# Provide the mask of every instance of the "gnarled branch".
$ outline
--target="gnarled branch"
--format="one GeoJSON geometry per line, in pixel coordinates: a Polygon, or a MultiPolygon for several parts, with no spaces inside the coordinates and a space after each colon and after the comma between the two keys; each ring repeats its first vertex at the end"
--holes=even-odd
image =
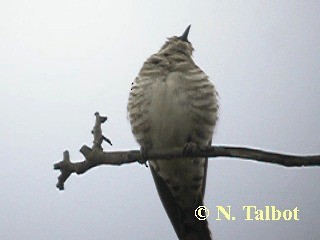
{"type": "Polygon", "coordinates": [[[127,151],[121,151],[111,152],[103,151],[102,145],[103,139],[111,145],[112,145],[110,140],[102,135],[101,124],[105,122],[108,119],[99,115],[99,113],[95,113],[96,119],[95,125],[92,132],[94,136],[93,147],[91,148],[85,145],[79,151],[84,155],[85,160],[81,162],[71,162],[68,150],[64,151],[63,156],[63,160],[55,164],[54,165],[54,169],[59,169],[61,173],[58,178],[57,188],[60,190],[64,190],[64,183],[72,173],[81,174],[94,167],[101,165],[119,165],[137,162],[142,163],[146,163],[146,159],[150,160],[161,159],[165,160],[167,159],[185,157],[222,157],[239,158],[247,160],[253,160],[261,162],[272,163],[288,167],[315,166],[320,166],[320,155],[299,156],[276,153],[250,148],[223,146],[198,146],[185,153],[183,148],[177,148],[157,150],[151,150],[143,154],[139,150],[127,151]]]}

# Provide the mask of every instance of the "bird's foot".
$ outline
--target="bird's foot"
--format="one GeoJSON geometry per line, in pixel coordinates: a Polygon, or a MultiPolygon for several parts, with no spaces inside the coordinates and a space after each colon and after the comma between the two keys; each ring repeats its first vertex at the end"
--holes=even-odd
{"type": "Polygon", "coordinates": [[[141,147],[140,150],[140,152],[142,159],[138,161],[140,164],[144,164],[147,168],[148,167],[147,162],[147,157],[148,149],[145,147],[141,147]]]}
{"type": "Polygon", "coordinates": [[[183,155],[188,155],[198,150],[199,150],[199,146],[195,143],[193,142],[189,142],[185,144],[183,148],[183,152],[182,150],[183,155]]]}

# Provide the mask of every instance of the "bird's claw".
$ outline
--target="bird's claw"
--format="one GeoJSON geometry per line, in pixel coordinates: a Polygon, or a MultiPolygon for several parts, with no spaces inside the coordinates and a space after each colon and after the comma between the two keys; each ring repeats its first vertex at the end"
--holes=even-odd
{"type": "Polygon", "coordinates": [[[185,155],[189,155],[189,154],[194,152],[199,149],[199,147],[196,143],[192,142],[189,142],[185,144],[183,148],[182,154],[185,155]]]}
{"type": "Polygon", "coordinates": [[[141,147],[140,150],[141,158],[142,156],[141,160],[137,161],[141,164],[143,164],[147,167],[148,167],[147,162],[147,155],[148,151],[147,148],[143,147],[141,147]]]}

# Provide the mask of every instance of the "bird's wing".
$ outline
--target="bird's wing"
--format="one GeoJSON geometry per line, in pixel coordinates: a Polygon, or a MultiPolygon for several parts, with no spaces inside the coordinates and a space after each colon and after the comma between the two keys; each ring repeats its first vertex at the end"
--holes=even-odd
{"type": "MultiPolygon", "coordinates": [[[[206,186],[207,175],[208,163],[208,157],[205,158],[204,169],[204,176],[202,184],[202,199],[204,199],[205,192],[206,186]]],[[[211,146],[212,142],[212,138],[211,138],[208,144],[208,146],[211,146]]]]}
{"type": "Polygon", "coordinates": [[[163,179],[159,176],[158,175],[153,167],[149,164],[154,181],[158,192],[158,194],[169,218],[179,239],[182,239],[181,232],[182,234],[181,227],[178,206],[169,188],[163,179]]]}

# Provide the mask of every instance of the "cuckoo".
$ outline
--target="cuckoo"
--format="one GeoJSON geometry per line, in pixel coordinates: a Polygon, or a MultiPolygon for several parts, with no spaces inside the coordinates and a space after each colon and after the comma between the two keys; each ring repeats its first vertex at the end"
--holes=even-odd
{"type": "MultiPolygon", "coordinates": [[[[143,151],[147,151],[151,149],[167,149],[175,147],[180,147],[186,150],[193,146],[210,145],[214,128],[218,118],[218,102],[215,87],[208,77],[195,63],[192,57],[194,49],[188,39],[190,27],[189,25],[182,35],[170,37],[157,53],[150,56],[144,63],[138,75],[132,84],[127,107],[128,116],[133,134],[143,151]]],[[[164,207],[177,235],[180,240],[203,240],[212,239],[207,220],[201,221],[196,218],[194,214],[197,207],[202,204],[205,192],[208,159],[199,157],[185,157],[176,159],[150,160],[149,164],[158,193],[164,207]]]]}

